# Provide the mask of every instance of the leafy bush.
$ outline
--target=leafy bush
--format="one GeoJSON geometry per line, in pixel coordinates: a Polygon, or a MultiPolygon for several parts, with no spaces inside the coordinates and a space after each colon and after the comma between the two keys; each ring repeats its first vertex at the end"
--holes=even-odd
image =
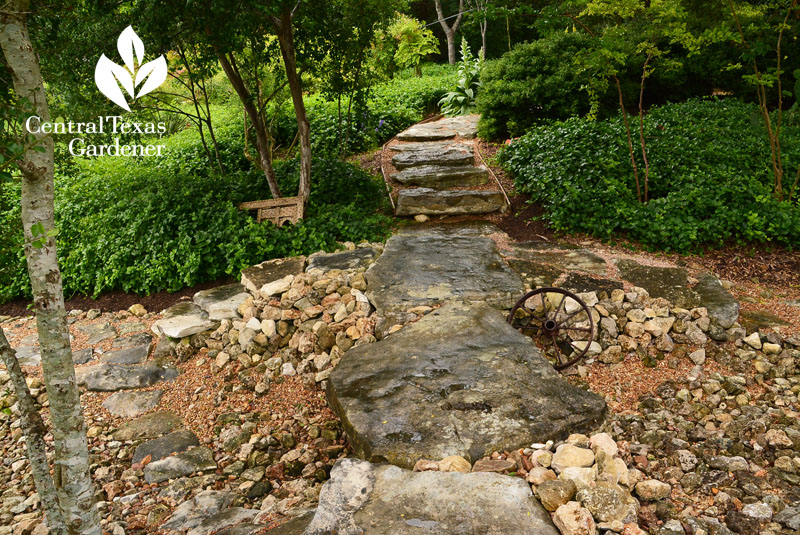
{"type": "MultiPolygon", "coordinates": [[[[503,150],[499,156],[502,165],[513,175],[517,189],[543,205],[548,219],[555,229],[586,232],[606,239],[621,232],[648,247],[683,252],[695,250],[704,245],[720,245],[729,240],[740,242],[774,242],[793,247],[800,245],[800,206],[777,202],[771,193],[772,187],[767,139],[759,120],[756,106],[732,100],[695,100],[654,108],[644,121],[650,167],[650,203],[643,205],[637,203],[632,171],[621,117],[596,123],[576,118],[561,123],[538,127],[503,150]]],[[[790,167],[800,165],[800,128],[786,127],[784,151],[790,167]]],[[[643,163],[638,153],[641,174],[643,163]]]]}
{"type": "MultiPolygon", "coordinates": [[[[236,273],[243,268],[266,259],[333,249],[338,241],[378,240],[386,236],[391,219],[381,213],[386,199],[381,183],[353,165],[336,160],[315,159],[312,192],[305,219],[296,225],[278,228],[270,224],[257,224],[251,215],[236,209],[238,202],[264,198],[269,192],[263,173],[239,171],[223,177],[181,169],[173,159],[182,152],[176,151],[163,160],[169,162],[162,167],[125,158],[109,158],[80,163],[81,171],[76,177],[58,178],[56,197],[59,255],[67,297],[72,293],[95,294],[114,289],[140,293],[177,289],[236,273]]],[[[0,299],[5,300],[29,293],[24,261],[18,248],[0,251],[0,262],[14,268],[2,278],[0,299]]],[[[276,162],[276,173],[283,190],[289,192],[297,190],[299,162],[276,162]]],[[[0,212],[0,221],[14,217],[13,209],[0,212]]]]}
{"type": "Polygon", "coordinates": [[[467,115],[475,111],[477,92],[481,84],[479,78],[483,62],[482,50],[478,58],[473,56],[465,38],[462,38],[461,53],[462,58],[458,68],[458,83],[456,89],[447,93],[439,102],[442,112],[447,116],[467,115]]]}
{"type": "MultiPolygon", "coordinates": [[[[365,107],[354,109],[348,137],[348,154],[367,151],[387,141],[401,131],[421,120],[425,114],[435,111],[439,100],[457,81],[457,72],[449,65],[445,67],[435,66],[425,66],[422,77],[418,78],[408,71],[397,76],[394,80],[377,86],[373,89],[365,107]]],[[[306,97],[306,102],[311,132],[312,149],[316,155],[334,156],[339,154],[340,129],[338,105],[319,96],[306,97]]],[[[276,121],[275,134],[277,141],[286,148],[290,145],[297,132],[295,115],[291,104],[287,103],[281,110],[276,121]]],[[[342,133],[347,132],[346,113],[347,102],[342,102],[342,133]]]]}
{"type": "Polygon", "coordinates": [[[575,56],[590,45],[591,38],[581,33],[555,33],[544,39],[516,46],[498,60],[487,62],[481,77],[482,86],[477,101],[478,110],[482,115],[479,130],[482,137],[494,139],[520,135],[533,126],[547,119],[564,119],[587,112],[589,108],[589,100],[582,87],[588,83],[588,76],[576,71],[575,56]]]}

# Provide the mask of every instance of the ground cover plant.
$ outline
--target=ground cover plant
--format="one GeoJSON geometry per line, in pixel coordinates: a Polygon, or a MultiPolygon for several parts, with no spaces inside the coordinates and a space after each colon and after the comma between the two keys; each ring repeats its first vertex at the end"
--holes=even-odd
{"type": "MultiPolygon", "coordinates": [[[[644,120],[650,171],[650,201],[644,205],[638,202],[621,117],[596,122],[578,118],[535,128],[502,151],[498,159],[514,178],[516,188],[544,206],[547,220],[558,230],[584,232],[608,239],[621,233],[649,248],[686,252],[708,245],[721,245],[727,242],[770,242],[797,248],[800,244],[800,207],[794,202],[779,202],[773,195],[768,140],[764,133],[757,106],[733,99],[695,100],[653,108],[644,120]]],[[[796,169],[800,161],[797,126],[787,125],[783,129],[785,158],[796,169]]]]}

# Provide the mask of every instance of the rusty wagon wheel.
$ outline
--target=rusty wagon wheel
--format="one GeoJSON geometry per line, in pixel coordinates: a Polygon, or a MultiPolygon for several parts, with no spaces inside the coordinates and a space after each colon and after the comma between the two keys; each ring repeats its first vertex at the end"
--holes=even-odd
{"type": "Polygon", "coordinates": [[[587,353],[594,338],[595,328],[591,310],[577,295],[564,289],[544,287],[528,292],[514,305],[508,317],[508,323],[524,334],[533,338],[536,344],[557,370],[567,368],[582,359],[587,353]]]}

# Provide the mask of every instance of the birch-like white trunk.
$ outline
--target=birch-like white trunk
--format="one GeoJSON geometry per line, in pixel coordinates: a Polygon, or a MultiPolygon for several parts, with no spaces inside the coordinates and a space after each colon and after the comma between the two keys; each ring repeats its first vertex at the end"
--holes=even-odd
{"type": "Polygon", "coordinates": [[[40,501],[45,514],[50,535],[66,535],[67,531],[60,508],[57,495],[50,472],[50,467],[46,455],[46,446],[44,438],[47,431],[40,414],[37,410],[14,350],[10,346],[2,328],[0,326],[0,358],[8,371],[15,393],[20,414],[21,427],[25,436],[27,453],[34,481],[40,501]]]}
{"type": "MultiPolygon", "coordinates": [[[[40,145],[45,151],[29,151],[16,163],[22,173],[22,218],[25,240],[25,252],[34,300],[44,380],[47,389],[55,448],[53,477],[63,515],[69,534],[100,535],[101,531],[94,496],[94,488],[90,475],[86,432],[75,376],[55,240],[46,236],[43,247],[33,247],[32,228],[41,224],[46,231],[54,229],[54,179],[53,142],[51,137],[42,137],[40,145]]],[[[29,0],[12,0],[0,6],[0,43],[17,95],[29,99],[41,121],[51,121],[38,60],[29,38],[26,15],[29,10],[29,0]]]]}
{"type": "Polygon", "coordinates": [[[464,0],[459,0],[458,13],[452,25],[448,24],[442,7],[441,0],[435,0],[435,4],[438,20],[445,34],[447,43],[449,64],[455,65],[457,60],[455,36],[461,21],[464,10],[464,0]]]}

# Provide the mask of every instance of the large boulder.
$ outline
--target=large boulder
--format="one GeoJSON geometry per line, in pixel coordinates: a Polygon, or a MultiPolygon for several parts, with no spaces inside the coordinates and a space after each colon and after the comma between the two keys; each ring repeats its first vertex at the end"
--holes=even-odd
{"type": "Polygon", "coordinates": [[[355,452],[362,458],[375,462],[385,461],[410,469],[419,460],[460,455],[474,462],[493,451],[512,450],[538,442],[563,438],[571,433],[588,432],[604,419],[605,403],[599,396],[568,384],[528,339],[507,324],[502,314],[486,305],[450,303],[378,343],[360,346],[348,351],[331,374],[327,389],[329,404],[341,419],[355,452]]]}
{"type": "Polygon", "coordinates": [[[115,440],[124,441],[155,438],[170,432],[178,427],[182,424],[181,418],[175,413],[168,411],[159,411],[139,417],[131,421],[124,424],[118,429],[112,435],[115,440]]]}
{"type": "Polygon", "coordinates": [[[510,308],[523,293],[523,282],[503,261],[497,252],[496,243],[485,234],[501,231],[493,225],[447,225],[408,230],[392,236],[387,242],[384,252],[365,274],[368,284],[367,295],[380,314],[401,313],[420,305],[430,306],[453,300],[484,302],[499,308],[510,308]]]}
{"type": "Polygon", "coordinates": [[[139,463],[149,456],[151,462],[160,460],[173,454],[185,451],[192,447],[200,445],[198,438],[193,432],[185,429],[181,429],[165,435],[145,442],[137,446],[132,459],[132,463],[139,463]]]}
{"type": "Polygon", "coordinates": [[[303,533],[307,535],[328,535],[332,533],[360,533],[364,535],[415,535],[422,533],[473,535],[559,535],[547,513],[532,495],[530,487],[524,480],[492,473],[429,472],[413,472],[393,466],[377,465],[353,459],[345,459],[337,462],[331,472],[331,479],[323,486],[315,516],[303,533]]]}

